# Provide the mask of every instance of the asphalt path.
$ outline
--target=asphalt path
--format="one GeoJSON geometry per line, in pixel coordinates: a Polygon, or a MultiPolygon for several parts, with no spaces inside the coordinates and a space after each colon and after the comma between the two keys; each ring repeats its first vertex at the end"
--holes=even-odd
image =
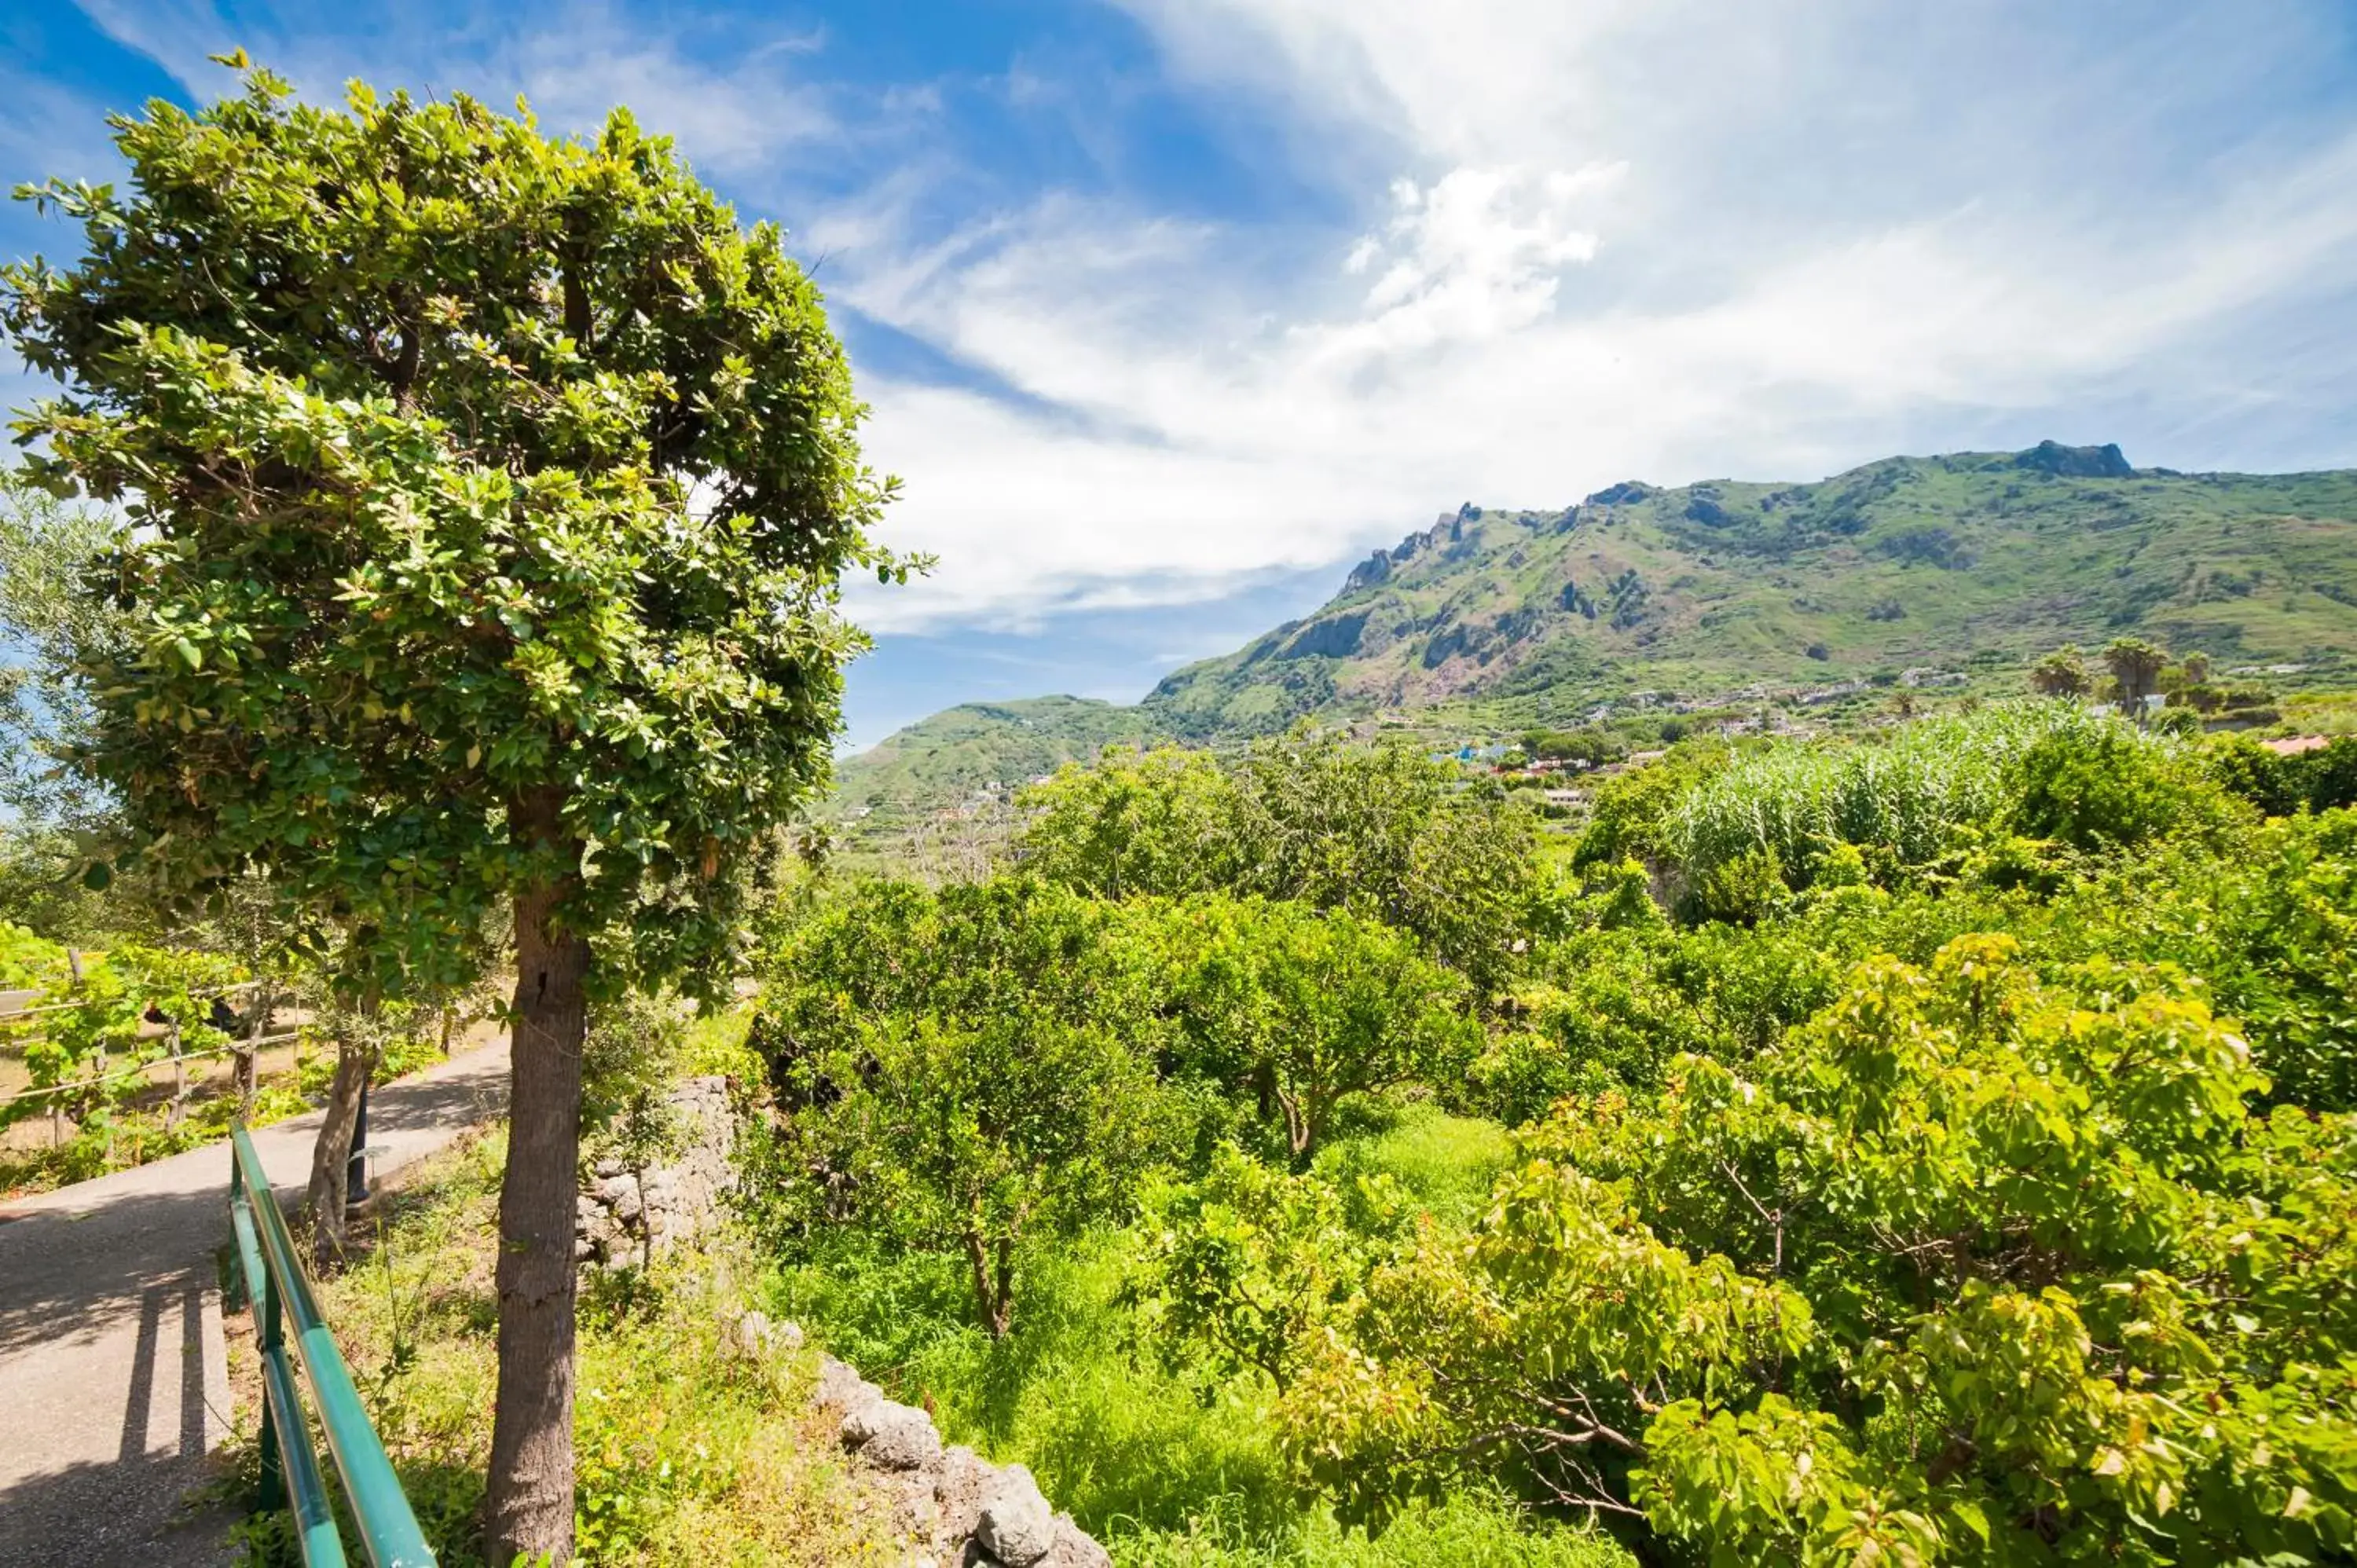
{"type": "MultiPolygon", "coordinates": [[[[9,1568],[210,1568],[231,1562],[225,1533],[236,1513],[221,1506],[192,1507],[188,1496],[220,1474],[213,1451],[228,1434],[231,1404],[218,1280],[228,1229],[229,1144],[222,1143],[0,1208],[0,1564],[9,1568]]],[[[425,1157],[504,1109],[509,1054],[503,1038],[371,1093],[368,1139],[381,1176],[425,1157]]],[[[265,1127],[253,1136],[264,1167],[290,1214],[306,1187],[320,1112],[265,1127]]]]}

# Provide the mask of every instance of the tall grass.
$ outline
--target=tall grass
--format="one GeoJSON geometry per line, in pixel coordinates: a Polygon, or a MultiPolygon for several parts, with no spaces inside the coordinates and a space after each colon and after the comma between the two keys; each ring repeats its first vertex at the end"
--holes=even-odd
{"type": "Polygon", "coordinates": [[[2106,734],[2131,736],[2138,746],[2167,747],[2177,744],[2074,703],[2029,700],[1987,705],[1973,713],[1916,721],[1875,742],[1776,746],[1745,755],[1695,786],[1674,811],[1666,839],[1687,876],[1696,879],[1745,855],[1771,851],[1789,882],[1805,887],[1826,855],[1839,843],[1876,851],[1905,866],[1922,865],[1950,847],[1960,826],[1996,826],[2014,806],[2013,766],[2030,747],[2049,739],[2093,743],[2106,734]]]}

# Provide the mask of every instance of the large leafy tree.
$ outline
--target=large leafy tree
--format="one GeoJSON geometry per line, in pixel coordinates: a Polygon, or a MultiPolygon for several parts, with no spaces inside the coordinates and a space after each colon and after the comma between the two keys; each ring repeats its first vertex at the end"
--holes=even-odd
{"type": "Polygon", "coordinates": [[[1169,1153],[1179,1123],[1155,1074],[1156,1018],[1146,950],[1125,911],[1031,879],[1003,879],[934,892],[889,883],[863,889],[792,936],[775,959],[773,1002],[756,1036],[791,1113],[789,1147],[822,1180],[790,1183],[780,1202],[786,1218],[815,1223],[839,1219],[916,1248],[958,1253],[968,1264],[980,1320],[995,1338],[1011,1327],[1021,1245],[1039,1232],[1069,1233],[1122,1212],[1142,1171],[1169,1153]]]}
{"type": "Polygon", "coordinates": [[[1039,811],[1017,845],[1026,865],[1046,877],[1103,897],[1232,893],[1345,911],[1413,932],[1437,956],[1491,993],[1504,987],[1547,907],[1533,816],[1501,792],[1465,790],[1452,765],[1433,762],[1403,743],[1353,744],[1347,733],[1304,726],[1259,743],[1225,771],[1202,756],[1166,748],[1143,755],[1112,747],[1093,768],[1069,766],[1027,798],[1039,811]]]}
{"type": "Polygon", "coordinates": [[[19,425],[37,477],[119,505],[132,527],[99,586],[132,622],[126,643],[86,671],[96,708],[82,759],[120,794],[144,865],[193,890],[265,865],[282,887],[345,926],[353,988],[390,995],[458,981],[485,919],[511,899],[517,962],[511,1145],[500,1205],[499,1391],[486,1525],[492,1558],[569,1554],[572,1520],[573,1206],[586,1001],[659,975],[706,994],[726,981],[734,865],[824,779],[844,660],[859,641],[834,607],[843,570],[904,571],[865,537],[889,489],[859,467],[851,377],[813,287],[769,224],[746,229],[660,139],[618,109],[594,141],[559,140],[462,96],[431,103],[353,87],[344,112],[296,103],[280,80],[251,70],[239,94],[194,114],[163,102],[113,122],[128,188],[46,185],[33,199],[81,223],[87,252],[66,271],[35,261],[5,271],[0,311],[25,360],[68,384],[19,425]]]}

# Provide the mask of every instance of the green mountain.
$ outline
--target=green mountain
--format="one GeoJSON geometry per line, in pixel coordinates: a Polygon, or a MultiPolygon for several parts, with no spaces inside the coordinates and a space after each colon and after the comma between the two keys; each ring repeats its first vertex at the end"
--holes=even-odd
{"type": "Polygon", "coordinates": [[[835,798],[839,810],[892,814],[912,808],[953,804],[980,794],[1006,792],[1072,760],[1088,760],[1113,740],[1138,741],[1168,736],[1140,709],[1095,700],[1061,695],[955,706],[901,729],[869,749],[837,765],[835,798]]]}
{"type": "Polygon", "coordinates": [[[2050,442],[2024,452],[1889,458],[1813,484],[1714,480],[1674,489],[1620,483],[1558,510],[1461,509],[1356,566],[1338,595],[1311,617],[1276,628],[1233,653],[1176,671],[1134,709],[1061,699],[956,709],[906,730],[842,769],[849,799],[888,776],[912,797],[1024,777],[1108,741],[1159,735],[1214,743],[1278,729],[1301,716],[1402,715],[1420,728],[1567,723],[1611,698],[1646,690],[1695,702],[1833,685],[1914,669],[1986,670],[2018,665],[2068,639],[2092,646],[2131,632],[2226,667],[2293,663],[2333,669],[2357,654],[2357,470],[2255,477],[2132,468],[2115,446],[2068,447],[2050,442]]]}

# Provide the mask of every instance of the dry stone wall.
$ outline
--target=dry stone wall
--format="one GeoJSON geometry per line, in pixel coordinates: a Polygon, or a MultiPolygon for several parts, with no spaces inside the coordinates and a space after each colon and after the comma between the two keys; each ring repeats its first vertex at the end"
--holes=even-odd
{"type": "Polygon", "coordinates": [[[734,1165],[735,1120],[724,1077],[686,1079],[668,1098],[668,1107],[682,1132],[677,1153],[640,1169],[615,1156],[598,1159],[576,1203],[576,1258],[577,1264],[615,1269],[640,1266],[715,1229],[721,1221],[723,1197],[737,1184],[734,1165]]]}
{"type": "Polygon", "coordinates": [[[1029,1472],[1022,1465],[991,1466],[965,1445],[945,1446],[927,1412],[891,1401],[845,1362],[822,1356],[815,1401],[839,1416],[840,1442],[856,1459],[888,1485],[921,1563],[932,1568],[1112,1568],[1105,1549],[1048,1503],[1029,1472]]]}

